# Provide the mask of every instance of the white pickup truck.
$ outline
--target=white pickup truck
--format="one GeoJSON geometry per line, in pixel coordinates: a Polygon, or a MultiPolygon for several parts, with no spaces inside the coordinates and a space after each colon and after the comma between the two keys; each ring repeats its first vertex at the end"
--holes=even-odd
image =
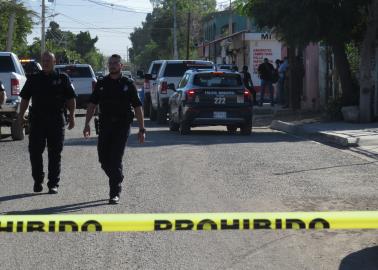
{"type": "Polygon", "coordinates": [[[174,84],[176,89],[179,82],[183,76],[186,71],[190,69],[213,69],[213,62],[200,60],[160,60],[152,62],[160,65],[157,74],[145,74],[145,78],[150,80],[154,80],[150,89],[150,119],[153,121],[157,120],[158,124],[163,124],[167,122],[167,118],[169,107],[168,103],[170,97],[174,92],[169,85],[174,84]]]}
{"type": "Polygon", "coordinates": [[[82,109],[86,108],[94,88],[97,80],[92,68],[89,64],[69,64],[65,65],[56,65],[54,68],[60,72],[65,73],[69,76],[72,84],[73,84],[77,98],[76,100],[77,108],[82,109]]]}
{"type": "Polygon", "coordinates": [[[25,135],[24,128],[17,120],[20,107],[20,103],[21,99],[19,96],[19,94],[26,81],[26,76],[17,56],[10,52],[0,52],[0,80],[3,84],[5,88],[7,99],[4,105],[0,105],[0,128],[3,126],[7,126],[11,127],[11,135],[13,140],[23,140],[25,135]]]}

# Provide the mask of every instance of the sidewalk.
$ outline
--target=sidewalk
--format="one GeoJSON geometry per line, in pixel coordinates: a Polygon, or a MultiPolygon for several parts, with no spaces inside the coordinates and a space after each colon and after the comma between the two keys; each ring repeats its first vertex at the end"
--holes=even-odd
{"type": "Polygon", "coordinates": [[[371,154],[378,156],[378,123],[372,123],[364,124],[341,122],[324,122],[313,119],[306,119],[301,121],[288,122],[276,120],[272,122],[270,127],[273,129],[297,135],[315,135],[328,142],[344,147],[356,147],[371,154]]]}

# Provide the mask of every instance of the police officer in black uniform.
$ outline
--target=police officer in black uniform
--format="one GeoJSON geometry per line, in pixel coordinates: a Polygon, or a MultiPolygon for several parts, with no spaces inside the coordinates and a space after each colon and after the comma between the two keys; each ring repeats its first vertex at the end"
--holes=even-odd
{"type": "Polygon", "coordinates": [[[55,60],[55,55],[49,52],[45,52],[42,56],[42,71],[28,78],[20,94],[22,98],[19,117],[19,121],[24,122],[25,118],[24,116],[29,104],[30,99],[32,99],[32,105],[30,119],[29,149],[32,171],[32,176],[34,180],[34,192],[40,192],[44,189],[42,185],[45,175],[43,169],[43,159],[42,155],[47,143],[48,153],[48,182],[49,194],[57,194],[59,185],[61,168],[61,153],[63,149],[63,145],[66,121],[64,115],[66,107],[69,111],[68,124],[68,129],[72,129],[75,124],[75,109],[76,105],[75,98],[76,96],[72,85],[68,76],[63,73],[59,73],[54,70],[55,60]]]}
{"type": "Polygon", "coordinates": [[[242,72],[241,72],[243,79],[243,83],[245,87],[249,90],[253,97],[253,104],[256,105],[257,105],[256,91],[255,91],[251,75],[248,70],[248,66],[243,66],[242,72]]]}
{"type": "Polygon", "coordinates": [[[108,64],[110,73],[102,79],[98,81],[91,97],[87,112],[85,125],[83,133],[87,139],[90,135],[90,121],[94,114],[97,105],[99,105],[99,126],[98,151],[99,161],[103,170],[109,178],[110,194],[109,204],[118,204],[121,191],[121,184],[124,178],[123,171],[122,160],[128,137],[130,133],[130,126],[134,118],[133,107],[139,124],[138,138],[140,143],[144,143],[145,137],[144,119],[142,108],[142,104],[138,96],[136,87],[132,80],[122,76],[121,72],[122,66],[120,55],[114,54],[109,59],[108,64]]]}

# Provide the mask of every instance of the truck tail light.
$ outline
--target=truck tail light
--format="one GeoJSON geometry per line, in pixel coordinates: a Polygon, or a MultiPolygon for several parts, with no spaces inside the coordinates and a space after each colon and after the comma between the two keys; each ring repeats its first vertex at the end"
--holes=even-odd
{"type": "Polygon", "coordinates": [[[18,79],[11,79],[11,95],[14,96],[18,96],[20,92],[20,83],[18,79]]]}
{"type": "Polygon", "coordinates": [[[150,89],[150,81],[147,79],[145,79],[144,82],[144,89],[150,89]]]}
{"type": "Polygon", "coordinates": [[[168,83],[165,81],[164,80],[161,84],[161,87],[160,92],[163,94],[167,94],[168,88],[168,83]]]}

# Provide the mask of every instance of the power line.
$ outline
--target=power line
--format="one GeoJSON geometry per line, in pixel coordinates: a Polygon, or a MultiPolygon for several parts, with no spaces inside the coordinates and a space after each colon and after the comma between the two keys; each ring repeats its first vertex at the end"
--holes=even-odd
{"type": "MultiPolygon", "coordinates": [[[[85,29],[94,30],[133,30],[136,28],[134,27],[103,27],[100,26],[96,27],[85,27],[85,29]]],[[[66,26],[62,27],[59,27],[59,29],[84,29],[81,27],[75,27],[66,26]]],[[[173,28],[169,27],[164,28],[162,27],[155,27],[152,29],[165,30],[170,30],[173,28]]]]}
{"type": "Polygon", "coordinates": [[[85,0],[87,1],[94,4],[104,7],[110,8],[110,9],[123,12],[134,13],[138,13],[147,14],[152,12],[150,11],[141,11],[122,5],[118,5],[113,3],[109,3],[93,0],[85,0]]]}
{"type": "MultiPolygon", "coordinates": [[[[87,22],[82,21],[67,15],[63,13],[59,13],[64,17],[66,17],[77,23],[82,25],[88,27],[88,25],[90,25],[89,27],[94,28],[98,28],[98,26],[92,24],[87,22]]],[[[110,31],[98,29],[100,30],[98,31],[109,32],[124,34],[129,34],[128,32],[116,31],[110,31]]]]}

